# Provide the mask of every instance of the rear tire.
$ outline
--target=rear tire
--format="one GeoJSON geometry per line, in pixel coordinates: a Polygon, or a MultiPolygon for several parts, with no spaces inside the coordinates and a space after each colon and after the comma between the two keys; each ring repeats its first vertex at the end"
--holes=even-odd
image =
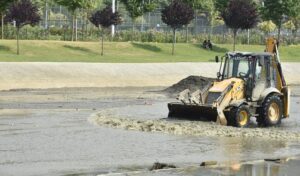
{"type": "Polygon", "coordinates": [[[266,98],[261,108],[258,109],[259,116],[257,118],[257,122],[258,126],[264,127],[277,126],[281,124],[281,122],[283,115],[283,105],[282,101],[278,95],[271,95],[266,98]]]}
{"type": "Polygon", "coordinates": [[[247,127],[249,126],[251,114],[249,109],[248,106],[244,105],[242,105],[238,107],[233,107],[228,114],[227,121],[229,126],[233,126],[242,128],[247,127]]]}

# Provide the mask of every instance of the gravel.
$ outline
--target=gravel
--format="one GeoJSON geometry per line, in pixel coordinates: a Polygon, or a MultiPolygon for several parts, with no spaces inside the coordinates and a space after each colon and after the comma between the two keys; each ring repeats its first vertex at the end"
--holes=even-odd
{"type": "Polygon", "coordinates": [[[216,137],[228,137],[259,138],[281,140],[296,141],[300,141],[300,132],[293,132],[280,129],[276,128],[240,128],[224,126],[220,126],[213,122],[209,122],[191,121],[163,119],[145,120],[140,120],[129,118],[116,117],[113,115],[113,111],[103,111],[93,115],[90,119],[90,121],[98,125],[113,128],[119,129],[139,131],[146,132],[163,133],[175,135],[201,136],[216,137]]]}

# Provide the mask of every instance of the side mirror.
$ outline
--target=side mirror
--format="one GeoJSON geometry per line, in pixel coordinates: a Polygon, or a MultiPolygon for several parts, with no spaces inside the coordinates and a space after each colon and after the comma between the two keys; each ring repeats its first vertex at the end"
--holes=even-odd
{"type": "Polygon", "coordinates": [[[249,76],[250,79],[253,79],[253,75],[251,73],[249,76]]]}
{"type": "Polygon", "coordinates": [[[217,64],[219,61],[219,57],[217,56],[215,56],[215,60],[217,64]]]}
{"type": "Polygon", "coordinates": [[[217,78],[219,79],[221,77],[221,73],[219,72],[217,72],[217,78]]]}

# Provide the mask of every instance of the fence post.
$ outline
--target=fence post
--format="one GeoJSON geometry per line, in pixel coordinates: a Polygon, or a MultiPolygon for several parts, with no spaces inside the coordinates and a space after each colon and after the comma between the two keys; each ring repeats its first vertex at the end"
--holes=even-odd
{"type": "MultiPolygon", "coordinates": [[[[115,27],[113,24],[111,28],[111,33],[112,37],[114,37],[115,31],[115,27]]],[[[112,0],[112,12],[115,13],[115,0],[112,0]]]]}
{"type": "Polygon", "coordinates": [[[76,17],[75,22],[75,41],[79,40],[78,39],[78,21],[76,17]]]}

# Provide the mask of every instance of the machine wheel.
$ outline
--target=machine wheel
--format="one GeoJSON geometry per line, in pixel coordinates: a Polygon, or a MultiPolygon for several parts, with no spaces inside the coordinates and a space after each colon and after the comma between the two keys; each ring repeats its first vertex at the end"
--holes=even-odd
{"type": "Polygon", "coordinates": [[[276,126],[281,124],[281,122],[283,114],[283,105],[282,101],[278,95],[273,95],[266,98],[262,106],[258,111],[259,115],[257,118],[258,127],[259,126],[267,127],[272,126],[276,126]]]}
{"type": "Polygon", "coordinates": [[[251,114],[249,109],[246,105],[242,105],[238,107],[233,107],[230,111],[230,116],[226,119],[228,119],[228,125],[238,127],[242,127],[240,128],[247,127],[249,125],[250,121],[251,114]]]}

